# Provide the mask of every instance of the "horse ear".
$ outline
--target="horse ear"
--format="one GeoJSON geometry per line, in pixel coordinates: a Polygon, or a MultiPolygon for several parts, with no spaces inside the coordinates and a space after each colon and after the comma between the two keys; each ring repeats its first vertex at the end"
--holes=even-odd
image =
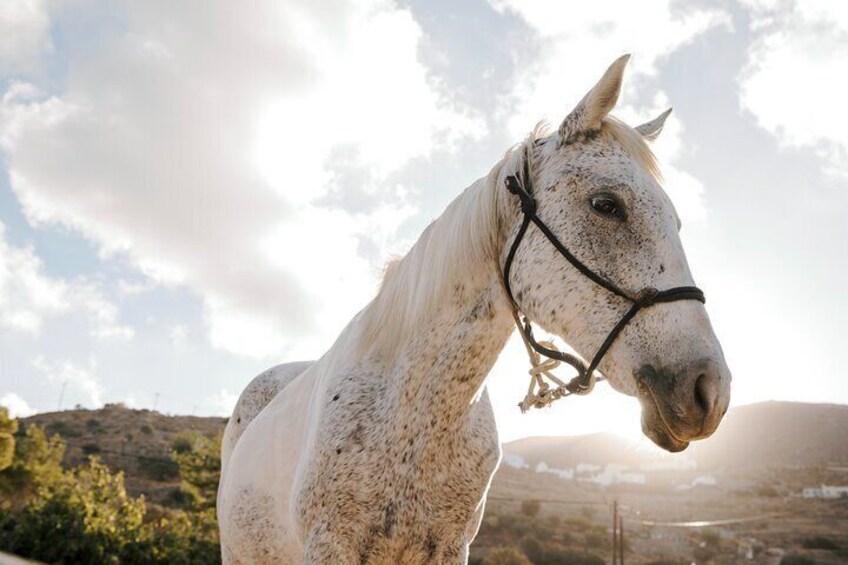
{"type": "Polygon", "coordinates": [[[570,141],[576,134],[596,131],[600,128],[603,118],[608,115],[616,104],[621,90],[624,69],[631,55],[626,54],[612,63],[600,80],[584,97],[580,102],[563,121],[559,128],[560,143],[564,144],[570,141]]]}
{"type": "Polygon", "coordinates": [[[671,107],[654,119],[635,128],[646,140],[653,141],[658,137],[662,130],[666,120],[672,111],[671,107]]]}

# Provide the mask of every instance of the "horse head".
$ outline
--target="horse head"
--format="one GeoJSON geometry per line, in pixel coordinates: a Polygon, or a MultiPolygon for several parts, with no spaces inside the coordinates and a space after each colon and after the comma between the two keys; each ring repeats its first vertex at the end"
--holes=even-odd
{"type": "Polygon", "coordinates": [[[510,259],[509,246],[504,244],[500,266],[506,267],[507,287],[516,305],[526,316],[563,339],[586,359],[600,349],[598,368],[617,391],[637,397],[642,405],[642,428],[645,435],[670,452],[684,450],[691,441],[707,437],[716,430],[729,404],[731,376],[703,303],[703,295],[695,286],[679,236],[681,221],[660,183],[659,169],[647,143],[657,138],[670,111],[634,129],[609,115],[618,100],[628,55],[615,61],[597,83],[549,136],[541,134],[526,142],[522,163],[532,207],[522,200],[525,215],[516,214],[506,241],[521,240],[510,259]],[[628,319],[628,312],[644,297],[646,289],[670,290],[666,301],[644,301],[628,319]],[[529,213],[536,216],[538,229],[520,227],[529,213]],[[614,337],[605,353],[601,344],[614,337]],[[575,257],[565,261],[566,247],[575,257]],[[610,334],[623,321],[619,334],[610,334]]]}

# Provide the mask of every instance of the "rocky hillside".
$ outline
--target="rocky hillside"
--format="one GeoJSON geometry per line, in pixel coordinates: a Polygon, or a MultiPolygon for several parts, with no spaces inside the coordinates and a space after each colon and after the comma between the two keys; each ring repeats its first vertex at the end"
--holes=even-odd
{"type": "Polygon", "coordinates": [[[227,420],[223,418],[184,416],[167,416],[151,410],[133,410],[117,404],[110,404],[99,410],[74,410],[38,414],[23,420],[24,426],[33,423],[43,426],[49,434],[59,434],[67,442],[66,461],[67,465],[76,465],[90,455],[96,455],[112,468],[124,471],[128,490],[134,495],[142,494],[155,501],[163,501],[173,494],[179,483],[177,467],[170,457],[171,452],[177,442],[191,438],[192,433],[212,438],[222,432],[227,420]]]}

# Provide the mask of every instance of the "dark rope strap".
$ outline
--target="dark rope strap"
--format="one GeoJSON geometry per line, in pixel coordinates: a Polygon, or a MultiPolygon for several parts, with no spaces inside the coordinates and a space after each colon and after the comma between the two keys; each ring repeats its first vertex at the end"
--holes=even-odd
{"type": "Polygon", "coordinates": [[[523,317],[523,324],[516,323],[525,340],[538,354],[570,365],[576,369],[578,375],[565,385],[568,392],[575,394],[585,394],[592,389],[592,376],[603,358],[627,324],[635,317],[640,310],[657,304],[683,300],[695,300],[705,303],[704,293],[698,287],[688,286],[676,287],[661,291],[651,288],[645,289],[636,295],[625,291],[615,284],[596,273],[575,257],[536,214],[536,200],[525,186],[531,186],[528,150],[525,146],[522,180],[515,175],[511,175],[506,178],[506,188],[519,198],[523,215],[522,222],[511,245],[504,264],[503,281],[504,287],[512,306],[517,311],[521,310],[513,295],[509,278],[510,271],[518,248],[531,222],[535,225],[556,249],[582,274],[608,291],[629,301],[632,305],[607,336],[587,367],[584,362],[575,356],[546,347],[537,342],[533,336],[531,323],[527,317],[523,317]]]}

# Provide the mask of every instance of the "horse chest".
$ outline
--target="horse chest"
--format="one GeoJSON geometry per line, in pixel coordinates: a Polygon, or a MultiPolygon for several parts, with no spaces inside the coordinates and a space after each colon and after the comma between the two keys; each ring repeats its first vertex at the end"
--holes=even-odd
{"type": "Polygon", "coordinates": [[[297,507],[303,530],[310,531],[323,524],[334,524],[334,536],[345,538],[350,547],[368,553],[360,562],[379,563],[416,562],[414,555],[423,556],[421,562],[431,562],[433,553],[447,551],[452,547],[462,547],[469,542],[468,532],[476,528],[477,513],[501,454],[490,404],[484,393],[460,426],[443,421],[428,411],[426,403],[410,414],[391,405],[399,396],[373,378],[362,378],[362,386],[354,386],[350,377],[347,385],[330,396],[316,443],[315,456],[297,495],[297,507]]]}

